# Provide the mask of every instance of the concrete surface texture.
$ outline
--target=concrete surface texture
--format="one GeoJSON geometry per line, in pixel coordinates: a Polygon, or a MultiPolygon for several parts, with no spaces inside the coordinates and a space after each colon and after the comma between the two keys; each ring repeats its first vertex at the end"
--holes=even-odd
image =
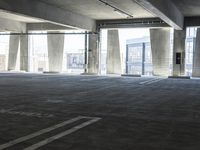
{"type": "Polygon", "coordinates": [[[0,11],[0,31],[5,31],[20,32],[26,32],[26,23],[13,20],[11,20],[11,18],[16,18],[16,16],[14,17],[11,15],[11,16],[4,13],[2,12],[4,11],[0,11]]]}
{"type": "Polygon", "coordinates": [[[199,0],[193,0],[192,2],[187,0],[173,0],[173,2],[182,13],[186,16],[199,16],[200,14],[199,10],[200,2],[199,0]]]}
{"type": "MultiPolygon", "coordinates": [[[[67,1],[61,1],[53,0],[49,1],[45,0],[40,0],[45,3],[46,3],[62,8],[66,10],[69,10],[73,12],[79,12],[79,13],[89,17],[97,20],[104,19],[119,19],[127,17],[125,16],[127,15],[122,15],[117,13],[111,8],[107,6],[98,0],[94,1],[95,0],[85,0],[79,1],[81,0],[67,1]]],[[[106,2],[123,10],[129,13],[134,15],[135,18],[148,17],[154,17],[153,15],[146,10],[144,9],[135,2],[136,1],[130,0],[122,0],[124,1],[118,0],[107,0],[106,2]]]]}
{"type": "Polygon", "coordinates": [[[15,70],[16,68],[17,57],[19,46],[20,36],[18,35],[14,35],[10,36],[9,44],[9,48],[8,63],[8,70],[15,70]]]}
{"type": "Polygon", "coordinates": [[[20,35],[20,70],[28,72],[29,70],[29,49],[28,51],[29,47],[29,42],[28,35],[20,35]]]}
{"type": "Polygon", "coordinates": [[[98,74],[99,68],[99,56],[98,58],[99,54],[98,41],[98,35],[96,34],[89,34],[89,40],[88,47],[89,45],[88,60],[88,72],[86,73],[93,74],[98,74]]]}
{"type": "Polygon", "coordinates": [[[122,70],[121,57],[121,51],[119,38],[119,34],[118,30],[108,30],[107,37],[107,74],[122,74],[122,70]]]}
{"type": "Polygon", "coordinates": [[[182,13],[173,2],[172,0],[153,0],[136,0],[137,2],[147,10],[156,16],[160,18],[164,21],[168,23],[169,25],[175,29],[180,30],[182,30],[184,26],[184,15],[182,13]]]}
{"type": "Polygon", "coordinates": [[[56,23],[62,25],[71,27],[75,28],[79,28],[88,30],[93,31],[95,28],[95,20],[81,14],[79,14],[76,12],[74,12],[68,11],[58,7],[44,3],[38,0],[34,1],[30,1],[28,2],[25,0],[15,0],[14,4],[13,1],[14,0],[1,0],[0,3],[1,8],[6,11],[9,12],[13,12],[16,14],[20,14],[25,16],[29,16],[33,18],[36,18],[45,22],[49,22],[56,23]]]}
{"type": "MultiPolygon", "coordinates": [[[[149,18],[160,18],[173,28],[178,29],[183,29],[184,25],[195,26],[200,26],[199,15],[200,17],[199,8],[199,0],[195,0],[191,1],[187,0],[159,0],[161,1],[153,0],[106,0],[108,1],[102,0],[81,0],[83,1],[77,0],[70,1],[58,0],[53,0],[49,1],[45,0],[36,0],[32,1],[22,0],[15,0],[13,3],[13,0],[1,0],[0,3],[1,9],[0,16],[1,20],[0,30],[23,31],[26,27],[26,23],[37,23],[39,22],[48,23],[48,22],[71,28],[77,29],[84,29],[90,31],[96,31],[96,20],[109,20],[118,19],[119,24],[111,24],[112,28],[116,28],[116,26],[122,23],[127,23],[127,16],[135,21],[135,19],[144,19],[144,24],[151,24],[149,18]],[[183,17],[190,17],[189,21],[183,17]],[[8,20],[2,20],[3,18],[8,20]]],[[[161,23],[156,24],[156,27],[160,27],[161,23]]],[[[124,26],[134,25],[133,21],[132,23],[124,26]]],[[[153,22],[152,26],[155,27],[154,24],[153,22]]]]}
{"type": "Polygon", "coordinates": [[[154,75],[163,76],[168,76],[169,74],[169,69],[170,45],[170,29],[168,28],[164,28],[162,29],[150,29],[150,39],[151,43],[152,57],[153,69],[153,73],[154,75]]]}
{"type": "MultiPolygon", "coordinates": [[[[49,71],[52,72],[61,72],[62,70],[63,57],[64,51],[64,34],[48,34],[47,36],[48,50],[49,66],[49,71]]],[[[48,32],[51,33],[55,33],[53,32],[48,32]]]]}
{"type": "Polygon", "coordinates": [[[50,23],[27,23],[27,29],[29,32],[32,31],[45,31],[43,30],[48,31],[58,31],[69,30],[73,30],[73,28],[71,28],[64,26],[59,25],[50,23]]]}
{"type": "Polygon", "coordinates": [[[200,80],[185,80],[179,79],[119,77],[81,76],[51,75],[29,74],[0,74],[0,88],[1,92],[0,105],[0,148],[4,144],[24,136],[40,131],[39,135],[33,138],[29,138],[26,140],[15,145],[8,147],[9,150],[19,150],[24,149],[51,137],[70,129],[89,120],[90,121],[96,117],[101,119],[77,131],[48,143],[39,148],[41,150],[199,150],[200,146],[199,139],[200,135],[199,122],[200,115],[199,110],[200,103],[199,99],[200,95],[199,91],[200,85],[200,80]],[[78,119],[77,116],[88,116],[93,118],[78,119]],[[49,127],[52,131],[47,132],[43,130],[43,135],[41,130],[49,127]],[[52,130],[53,125],[61,125],[55,127],[52,130]]]}
{"type": "Polygon", "coordinates": [[[200,77],[200,28],[197,29],[197,33],[195,47],[193,55],[194,59],[193,57],[193,71],[192,76],[196,77],[200,77]]]}
{"type": "Polygon", "coordinates": [[[173,41],[174,39],[173,50],[173,70],[172,72],[173,76],[180,76],[185,74],[185,46],[186,34],[186,30],[174,30],[174,34],[173,41]],[[176,64],[176,53],[181,53],[181,64],[176,64]]]}

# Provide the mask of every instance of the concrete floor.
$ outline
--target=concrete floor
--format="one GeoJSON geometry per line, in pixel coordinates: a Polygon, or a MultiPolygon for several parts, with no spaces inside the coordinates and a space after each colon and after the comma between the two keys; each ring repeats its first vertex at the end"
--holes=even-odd
{"type": "MultiPolygon", "coordinates": [[[[151,78],[105,77],[89,76],[42,75],[36,74],[5,74],[0,74],[0,149],[3,144],[46,128],[63,122],[79,116],[99,117],[102,119],[77,131],[58,139],[37,149],[46,150],[200,150],[200,80],[162,79],[155,80],[151,78]]],[[[41,141],[70,129],[86,121],[86,118],[62,127],[11,146],[6,149],[11,150],[21,150],[41,141]]]]}

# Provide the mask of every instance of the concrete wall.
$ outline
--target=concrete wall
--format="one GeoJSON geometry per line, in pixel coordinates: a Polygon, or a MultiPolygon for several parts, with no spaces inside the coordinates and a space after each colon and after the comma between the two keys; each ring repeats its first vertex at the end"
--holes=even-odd
{"type": "Polygon", "coordinates": [[[9,48],[8,63],[8,70],[15,70],[16,68],[17,57],[19,45],[20,36],[18,35],[11,35],[10,37],[9,44],[9,48]]]}
{"type": "Polygon", "coordinates": [[[152,56],[153,70],[153,74],[159,76],[168,76],[169,74],[169,64],[170,58],[169,60],[170,54],[170,29],[168,28],[162,29],[150,29],[150,38],[151,42],[152,56]]]}
{"type": "Polygon", "coordinates": [[[121,55],[120,48],[119,35],[118,30],[108,30],[107,43],[107,74],[121,74],[122,72],[121,55]]]}
{"type": "Polygon", "coordinates": [[[1,18],[0,21],[0,29],[1,31],[5,31],[20,32],[26,32],[26,23],[24,23],[20,22],[7,19],[3,18],[1,18]]]}
{"type": "Polygon", "coordinates": [[[195,47],[193,55],[193,71],[192,76],[196,77],[200,77],[200,28],[197,29],[197,33],[195,47]]]}
{"type": "Polygon", "coordinates": [[[174,30],[174,39],[173,54],[173,68],[172,75],[174,76],[178,76],[185,75],[185,44],[186,34],[186,30],[174,30]],[[176,53],[181,53],[181,64],[176,64],[176,53]]]}
{"type": "Polygon", "coordinates": [[[89,37],[89,46],[88,61],[88,72],[86,73],[93,74],[98,74],[99,68],[99,56],[98,41],[98,35],[96,34],[90,34],[89,37]]]}
{"type": "Polygon", "coordinates": [[[61,72],[62,70],[63,57],[64,45],[64,34],[48,34],[47,38],[48,44],[48,49],[49,65],[49,71],[52,72],[61,72]]]}

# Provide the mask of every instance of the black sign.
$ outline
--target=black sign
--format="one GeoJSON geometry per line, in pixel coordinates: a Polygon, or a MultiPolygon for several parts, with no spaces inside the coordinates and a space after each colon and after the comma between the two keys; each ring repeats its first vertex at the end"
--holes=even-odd
{"type": "Polygon", "coordinates": [[[181,64],[181,53],[176,53],[176,64],[181,64]]]}

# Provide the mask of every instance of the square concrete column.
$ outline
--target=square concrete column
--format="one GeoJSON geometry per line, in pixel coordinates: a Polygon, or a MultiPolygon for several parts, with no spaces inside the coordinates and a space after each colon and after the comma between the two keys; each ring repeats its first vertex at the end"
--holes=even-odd
{"type": "Polygon", "coordinates": [[[185,75],[185,44],[186,34],[186,30],[174,30],[174,37],[173,54],[173,66],[172,75],[175,76],[181,76],[185,75]],[[177,57],[178,54],[180,54],[180,58],[177,57]],[[176,60],[179,59],[181,60],[176,60]],[[179,61],[178,63],[176,62],[179,61]]]}
{"type": "Polygon", "coordinates": [[[48,46],[48,50],[49,66],[49,72],[61,72],[62,70],[63,57],[64,49],[64,34],[52,34],[55,32],[48,32],[51,34],[48,34],[47,38],[48,46]]]}
{"type": "Polygon", "coordinates": [[[168,28],[159,29],[161,28],[157,29],[150,29],[150,36],[151,44],[152,56],[153,70],[153,74],[157,76],[167,76],[169,75],[169,71],[170,49],[170,29],[168,28]]]}
{"type": "Polygon", "coordinates": [[[29,49],[28,44],[28,35],[21,35],[20,38],[20,70],[23,71],[24,71],[28,72],[29,70],[29,52],[28,47],[29,49]]]}
{"type": "Polygon", "coordinates": [[[194,50],[193,55],[193,69],[192,76],[195,77],[200,77],[200,28],[197,29],[196,41],[194,50]]]}
{"type": "Polygon", "coordinates": [[[118,30],[108,30],[107,41],[107,74],[121,74],[122,72],[121,56],[120,47],[119,34],[118,30]]]}
{"type": "Polygon", "coordinates": [[[89,36],[89,40],[88,44],[89,44],[88,61],[88,70],[87,68],[88,72],[86,73],[91,74],[98,74],[99,68],[99,56],[98,41],[98,34],[90,34],[89,36]]]}
{"type": "Polygon", "coordinates": [[[17,56],[19,47],[19,43],[20,37],[19,35],[10,35],[9,45],[9,49],[8,62],[8,70],[15,70],[16,68],[17,56]]]}

